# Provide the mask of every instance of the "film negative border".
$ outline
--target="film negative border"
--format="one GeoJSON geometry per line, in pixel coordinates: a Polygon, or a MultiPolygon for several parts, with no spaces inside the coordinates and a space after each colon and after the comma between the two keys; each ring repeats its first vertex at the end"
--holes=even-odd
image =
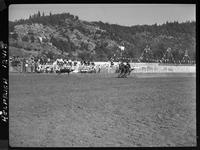
{"type": "Polygon", "coordinates": [[[1,131],[0,129],[1,134],[0,135],[0,139],[7,140],[8,138],[8,80],[7,76],[8,70],[8,48],[7,44],[3,43],[3,41],[0,41],[1,57],[1,74],[2,72],[1,81],[1,90],[2,95],[1,97],[0,114],[0,123],[1,131]]]}

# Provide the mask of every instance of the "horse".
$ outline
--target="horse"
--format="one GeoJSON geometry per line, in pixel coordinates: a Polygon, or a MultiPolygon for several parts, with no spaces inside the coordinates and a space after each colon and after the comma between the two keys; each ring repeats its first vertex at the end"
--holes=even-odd
{"type": "Polygon", "coordinates": [[[118,77],[121,78],[121,77],[125,77],[127,72],[127,66],[122,63],[120,64],[119,65],[119,73],[118,77]]]}
{"type": "Polygon", "coordinates": [[[68,73],[69,76],[69,73],[73,72],[74,70],[70,68],[60,68],[60,70],[56,70],[56,73],[60,74],[63,73],[68,73]]]}
{"type": "Polygon", "coordinates": [[[130,65],[121,63],[120,65],[119,63],[119,67],[116,69],[116,73],[120,73],[118,74],[118,78],[126,78],[129,74],[130,76],[131,71],[135,70],[133,69],[135,68],[131,68],[130,65]]]}

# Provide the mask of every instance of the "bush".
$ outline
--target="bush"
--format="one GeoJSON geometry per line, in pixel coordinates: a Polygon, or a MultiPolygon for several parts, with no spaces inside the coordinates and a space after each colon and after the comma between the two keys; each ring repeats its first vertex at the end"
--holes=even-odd
{"type": "Polygon", "coordinates": [[[15,33],[11,35],[11,39],[12,38],[16,40],[18,39],[18,35],[19,34],[15,33]]]}
{"type": "Polygon", "coordinates": [[[31,36],[30,39],[32,43],[35,41],[34,36],[31,36]]]}
{"type": "Polygon", "coordinates": [[[26,36],[23,36],[22,41],[28,42],[29,40],[28,36],[24,35],[26,36]]]}
{"type": "Polygon", "coordinates": [[[26,47],[26,50],[31,51],[32,49],[30,47],[26,47]]]}
{"type": "Polygon", "coordinates": [[[13,43],[10,43],[10,47],[11,46],[18,48],[22,48],[24,47],[16,42],[13,43]]]}

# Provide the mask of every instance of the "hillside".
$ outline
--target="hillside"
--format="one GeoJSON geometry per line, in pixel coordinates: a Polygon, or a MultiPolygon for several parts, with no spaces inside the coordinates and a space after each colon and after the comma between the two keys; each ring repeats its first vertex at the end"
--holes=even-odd
{"type": "Polygon", "coordinates": [[[186,49],[187,49],[191,59],[195,60],[196,44],[196,37],[195,32],[196,22],[186,22],[182,23],[174,22],[167,22],[162,25],[145,25],[131,26],[131,27],[105,23],[101,22],[89,22],[81,20],[78,17],[68,13],[56,14],[50,14],[46,16],[39,12],[31,16],[25,20],[20,20],[13,22],[9,22],[9,45],[10,55],[21,55],[26,56],[31,55],[45,55],[51,58],[61,56],[79,59],[89,59],[99,61],[104,61],[109,59],[112,57],[119,57],[120,53],[119,45],[124,45],[126,49],[123,55],[134,59],[132,60],[137,60],[141,55],[146,45],[150,46],[153,53],[153,59],[158,60],[162,58],[163,54],[169,46],[171,47],[175,60],[180,60],[183,56],[186,49]]]}

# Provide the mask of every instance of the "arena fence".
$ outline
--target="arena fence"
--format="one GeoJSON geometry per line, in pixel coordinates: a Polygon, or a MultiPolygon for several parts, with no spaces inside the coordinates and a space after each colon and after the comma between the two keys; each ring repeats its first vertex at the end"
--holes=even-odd
{"type": "Polygon", "coordinates": [[[135,72],[142,72],[161,73],[161,72],[166,73],[171,72],[171,73],[173,72],[182,73],[180,72],[185,73],[183,72],[188,73],[188,72],[195,73],[196,71],[196,65],[181,65],[167,64],[151,63],[130,63],[131,67],[136,67],[135,72]]]}
{"type": "MultiPolygon", "coordinates": [[[[169,73],[185,73],[195,73],[196,71],[196,65],[180,65],[168,64],[150,63],[130,63],[131,67],[136,69],[132,72],[145,73],[169,73]]],[[[118,62],[114,62],[114,67],[110,67],[110,63],[108,62],[95,62],[96,69],[97,68],[101,68],[101,73],[114,73],[116,69],[118,62]]],[[[16,66],[12,66],[10,63],[9,65],[9,72],[24,72],[22,66],[23,65],[16,66]]],[[[30,66],[29,65],[26,69],[26,72],[35,72],[35,68],[33,68],[30,66]]],[[[78,68],[76,67],[75,72],[78,72],[78,68]]]]}
{"type": "MultiPolygon", "coordinates": [[[[168,64],[152,63],[130,63],[131,67],[131,68],[135,68],[134,72],[143,73],[166,73],[170,72],[179,73],[189,73],[187,72],[195,73],[196,71],[196,65],[184,65],[168,64]]],[[[112,70],[116,67],[109,69],[110,63],[108,62],[95,62],[95,65],[97,65],[101,66],[102,70],[102,71],[107,72],[115,72],[112,70]]],[[[114,65],[117,65],[118,63],[119,62],[114,62],[114,65]]]]}

